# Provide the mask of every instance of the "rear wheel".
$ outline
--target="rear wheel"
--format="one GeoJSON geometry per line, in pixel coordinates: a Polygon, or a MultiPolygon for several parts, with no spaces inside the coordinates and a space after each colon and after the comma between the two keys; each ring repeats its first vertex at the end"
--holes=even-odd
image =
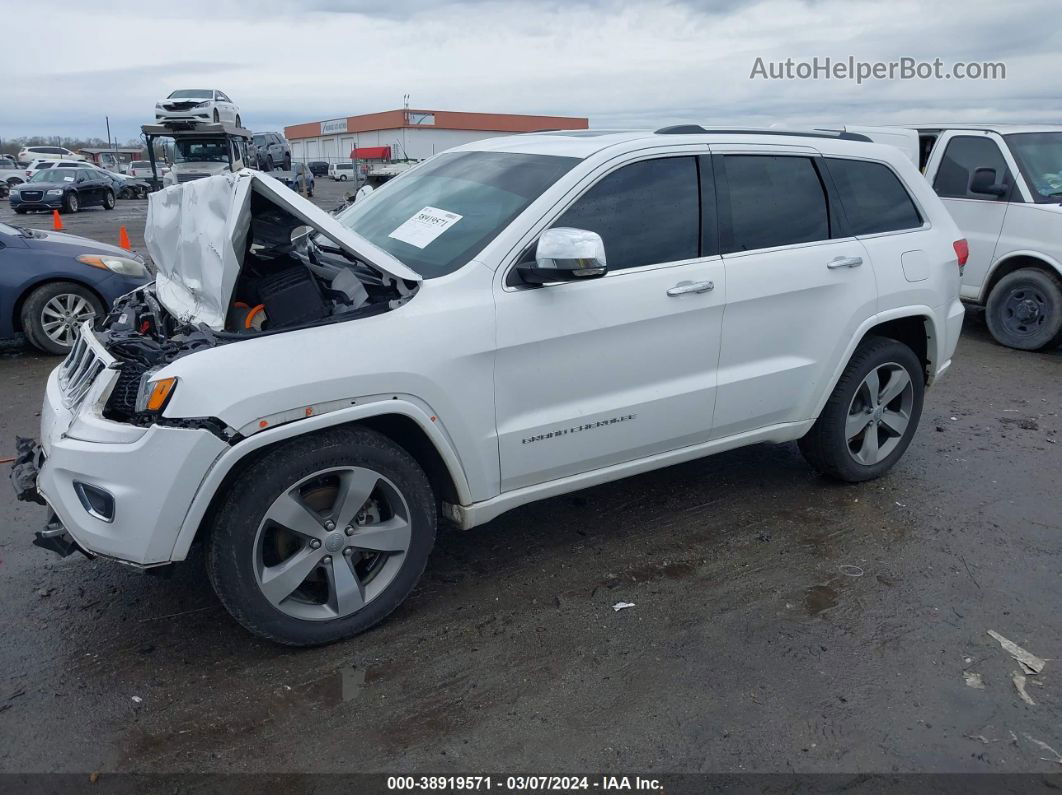
{"type": "Polygon", "coordinates": [[[79,201],[76,191],[68,191],[63,198],[62,212],[67,213],[76,213],[79,209],[79,201]]]}
{"type": "Polygon", "coordinates": [[[799,442],[800,450],[811,465],[822,473],[846,482],[858,482],[880,477],[896,463],[908,447],[919,422],[924,398],[924,378],[922,364],[911,349],[898,341],[881,337],[872,337],[860,344],[813,427],[799,442]]]}
{"type": "Polygon", "coordinates": [[[115,206],[115,193],[109,189],[104,193],[103,206],[105,210],[113,210],[115,206]]]}
{"type": "Polygon", "coordinates": [[[1002,345],[1021,350],[1038,350],[1062,342],[1062,286],[1057,278],[1041,270],[1024,267],[1005,276],[993,288],[986,306],[986,322],[993,337],[1002,345]]]}
{"type": "Polygon", "coordinates": [[[429,482],[413,457],[382,435],[364,428],[345,428],[316,434],[281,445],[251,465],[231,486],[213,527],[208,552],[208,573],[219,598],[235,619],[251,632],[282,644],[298,646],[320,645],[356,635],[382,620],[405,599],[423,572],[435,537],[436,511],[429,482]]]}
{"type": "Polygon", "coordinates": [[[103,315],[104,307],[98,298],[87,288],[70,282],[56,282],[37,288],[26,298],[21,310],[21,326],[27,340],[35,347],[47,353],[64,354],[69,351],[77,337],[79,327],[84,322],[103,315]]]}

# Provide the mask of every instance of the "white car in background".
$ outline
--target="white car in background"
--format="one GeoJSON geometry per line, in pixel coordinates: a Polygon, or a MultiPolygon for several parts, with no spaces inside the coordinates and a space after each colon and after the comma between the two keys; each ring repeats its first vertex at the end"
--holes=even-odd
{"type": "Polygon", "coordinates": [[[76,160],[82,163],[86,162],[85,158],[63,147],[55,146],[29,146],[21,149],[18,154],[18,161],[26,162],[38,160],[76,160]]]}
{"type": "MultiPolygon", "coordinates": [[[[129,175],[136,178],[141,179],[151,178],[153,175],[151,164],[149,160],[136,160],[129,163],[129,175]]],[[[170,169],[169,165],[163,162],[156,160],[156,168],[159,176],[162,177],[169,173],[170,169]]]]}
{"type": "Polygon", "coordinates": [[[173,91],[168,97],[156,103],[155,116],[157,123],[177,122],[208,123],[229,122],[242,127],[239,107],[223,92],[216,89],[182,89],[173,91]]]}

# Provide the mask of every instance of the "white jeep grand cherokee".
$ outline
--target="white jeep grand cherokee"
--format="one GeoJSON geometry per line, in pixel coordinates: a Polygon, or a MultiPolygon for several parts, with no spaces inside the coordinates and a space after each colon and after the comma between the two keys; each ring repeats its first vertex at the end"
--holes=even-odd
{"type": "Polygon", "coordinates": [[[963,318],[958,285],[967,247],[938,198],[901,151],[853,135],[705,129],[690,126],[647,132],[541,133],[479,141],[432,157],[333,218],[262,173],[245,171],[176,186],[152,195],[147,234],[158,282],[124,297],[96,331],[86,326],[69,358],[49,377],[39,444],[22,439],[13,478],[23,498],[45,500],[55,514],[34,542],[60,552],[81,551],[149,568],[185,559],[193,542],[206,543],[209,574],[221,600],[239,623],[259,635],[291,645],[321,644],[350,636],[378,623],[410,593],[426,565],[439,516],[468,529],[525,503],[748,444],[794,441],[819,471],[850,483],[880,476],[902,456],[918,426],[925,388],[950,365],[963,318]]]}

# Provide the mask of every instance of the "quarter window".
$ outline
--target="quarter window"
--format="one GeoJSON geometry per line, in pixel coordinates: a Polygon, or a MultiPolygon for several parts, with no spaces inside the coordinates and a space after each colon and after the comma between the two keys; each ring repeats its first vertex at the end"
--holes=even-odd
{"type": "Polygon", "coordinates": [[[987,201],[996,201],[997,197],[969,191],[970,183],[976,169],[981,168],[992,168],[996,170],[997,181],[1007,185],[1011,185],[1012,179],[1004,158],[997,144],[988,137],[960,136],[951,139],[948,143],[934,180],[934,189],[939,196],[947,198],[966,198],[987,201]]]}
{"type": "Polygon", "coordinates": [[[743,251],[830,239],[829,213],[825,191],[811,158],[794,156],[728,155],[724,159],[730,218],[730,244],[725,247],[727,251],[743,251]]]}
{"type": "Polygon", "coordinates": [[[694,157],[672,157],[644,161],[625,166],[603,178],[581,197],[554,223],[553,227],[572,227],[597,232],[603,238],[609,271],[694,258],[699,257],[700,207],[697,164],[694,157]]]}
{"type": "Polygon", "coordinates": [[[883,232],[917,228],[922,226],[922,219],[906,189],[890,168],[882,164],[867,161],[827,158],[828,168],[843,206],[849,233],[855,235],[865,235],[883,232]]]}

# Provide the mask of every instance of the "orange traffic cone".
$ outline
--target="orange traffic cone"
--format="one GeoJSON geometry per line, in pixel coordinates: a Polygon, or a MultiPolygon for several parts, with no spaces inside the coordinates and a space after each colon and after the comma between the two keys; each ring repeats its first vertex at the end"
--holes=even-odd
{"type": "Polygon", "coordinates": [[[53,230],[58,231],[62,231],[64,227],[58,210],[53,210],[53,230]]]}
{"type": "Polygon", "coordinates": [[[125,226],[121,226],[119,236],[119,246],[127,251],[131,250],[131,244],[125,226]]]}

